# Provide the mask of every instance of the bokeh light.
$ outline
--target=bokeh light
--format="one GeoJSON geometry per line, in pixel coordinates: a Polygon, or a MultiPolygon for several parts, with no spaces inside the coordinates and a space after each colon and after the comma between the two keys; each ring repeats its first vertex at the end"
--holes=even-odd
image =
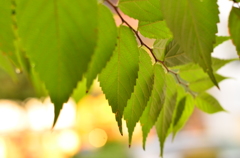
{"type": "Polygon", "coordinates": [[[92,130],[89,134],[89,141],[92,146],[100,148],[99,147],[105,146],[104,145],[106,144],[107,140],[107,135],[105,131],[102,129],[96,128],[92,130]]]}
{"type": "Polygon", "coordinates": [[[75,131],[71,130],[67,129],[69,130],[64,130],[59,133],[57,137],[57,143],[61,150],[66,153],[70,155],[72,155],[76,153],[80,148],[81,144],[81,140],[80,137],[75,131]]]}

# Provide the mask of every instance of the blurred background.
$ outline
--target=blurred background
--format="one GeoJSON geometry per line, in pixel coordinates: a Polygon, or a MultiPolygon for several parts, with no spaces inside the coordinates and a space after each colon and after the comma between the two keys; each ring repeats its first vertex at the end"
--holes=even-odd
{"type": "MultiPolygon", "coordinates": [[[[14,80],[0,68],[0,158],[103,158],[158,158],[160,153],[159,143],[154,129],[151,131],[147,140],[146,151],[142,150],[142,138],[140,125],[138,124],[134,132],[133,141],[131,148],[128,147],[128,136],[126,126],[124,129],[124,136],[120,135],[114,116],[97,82],[93,86],[91,91],[77,102],[71,99],[64,106],[57,123],[54,129],[51,129],[53,118],[53,106],[48,98],[38,98],[33,89],[32,85],[24,74],[16,71],[18,81],[14,80]]],[[[196,109],[186,125],[173,141],[171,136],[166,140],[164,158],[235,158],[240,157],[240,81],[240,61],[234,61],[220,69],[218,73],[229,78],[220,83],[220,91],[216,88],[211,88],[208,92],[218,99],[221,104],[227,111],[211,115],[206,114],[196,109]]],[[[219,0],[220,19],[218,35],[228,36],[227,20],[233,2],[226,0],[219,0]]],[[[227,41],[214,49],[213,56],[223,59],[228,59],[237,58],[236,51],[231,41],[227,41]]],[[[137,23],[135,20],[125,17],[133,25],[136,29],[137,23]]],[[[119,20],[116,16],[116,23],[119,24],[119,20]]]]}

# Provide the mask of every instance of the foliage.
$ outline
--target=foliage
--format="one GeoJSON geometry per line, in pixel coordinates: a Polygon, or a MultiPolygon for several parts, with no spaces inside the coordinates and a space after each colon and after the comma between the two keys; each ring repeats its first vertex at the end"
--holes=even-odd
{"type": "Polygon", "coordinates": [[[178,1],[172,0],[119,0],[118,5],[114,5],[110,0],[101,1],[93,0],[82,1],[78,0],[40,0],[36,1],[26,0],[5,0],[0,2],[0,67],[10,75],[14,80],[18,80],[14,70],[24,73],[30,80],[39,96],[49,95],[55,106],[55,124],[63,105],[71,96],[78,101],[89,89],[97,75],[101,87],[116,117],[120,132],[122,133],[122,118],[126,119],[129,135],[129,142],[131,146],[131,140],[136,123],[141,121],[143,136],[143,147],[145,147],[146,139],[151,128],[155,125],[158,134],[162,155],[165,138],[172,132],[174,137],[178,131],[182,128],[192,113],[195,106],[207,113],[215,113],[224,110],[215,98],[208,94],[206,90],[216,85],[225,78],[216,72],[219,68],[232,61],[212,58],[211,54],[214,47],[231,38],[240,56],[240,49],[239,27],[240,9],[233,5],[229,18],[230,37],[215,36],[217,32],[218,12],[217,0],[182,0],[178,1]],[[124,19],[123,13],[139,21],[136,30],[124,19]],[[143,41],[142,36],[156,40],[153,46],[148,45],[143,41]],[[114,20],[114,14],[120,18],[123,23],[117,27],[114,20]]]}

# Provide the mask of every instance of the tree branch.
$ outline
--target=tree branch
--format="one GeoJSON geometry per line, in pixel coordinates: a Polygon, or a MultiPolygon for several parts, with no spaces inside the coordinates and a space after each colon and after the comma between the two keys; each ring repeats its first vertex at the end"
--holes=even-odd
{"type": "Polygon", "coordinates": [[[123,24],[126,24],[134,33],[141,45],[142,46],[146,47],[149,51],[154,59],[155,63],[159,63],[165,68],[167,72],[172,73],[176,78],[179,84],[187,88],[185,89],[188,89],[189,93],[195,97],[196,95],[189,89],[189,85],[185,83],[184,83],[181,81],[179,76],[178,73],[175,72],[168,68],[164,62],[164,61],[157,59],[157,58],[153,52],[153,49],[151,48],[146,44],[145,44],[139,35],[139,32],[132,27],[123,17],[119,11],[117,6],[116,6],[111,2],[109,1],[111,0],[105,0],[114,10],[121,20],[123,24]]]}

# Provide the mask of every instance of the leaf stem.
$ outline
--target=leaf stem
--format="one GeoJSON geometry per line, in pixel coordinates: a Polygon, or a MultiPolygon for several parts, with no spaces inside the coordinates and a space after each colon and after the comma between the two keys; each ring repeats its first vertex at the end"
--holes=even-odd
{"type": "Polygon", "coordinates": [[[111,0],[105,0],[115,11],[120,18],[122,22],[123,23],[125,24],[132,30],[139,41],[141,45],[142,46],[146,47],[150,52],[156,63],[157,61],[158,63],[158,60],[154,54],[153,51],[153,49],[149,47],[149,46],[144,43],[139,35],[137,30],[136,30],[124,19],[119,11],[117,6],[114,5],[114,4],[109,1],[111,0]]]}
{"type": "Polygon", "coordinates": [[[169,69],[164,62],[164,61],[157,59],[157,58],[153,52],[153,49],[151,48],[146,44],[145,44],[139,35],[139,32],[132,27],[123,17],[119,11],[118,7],[113,4],[113,3],[109,1],[111,0],[105,0],[114,10],[121,20],[123,24],[126,24],[134,33],[141,45],[142,46],[146,47],[149,51],[154,59],[155,63],[159,63],[165,68],[167,72],[172,73],[176,78],[179,84],[185,87],[186,87],[191,95],[195,96],[195,94],[189,89],[189,85],[181,81],[179,76],[178,73],[175,72],[169,69]]]}

